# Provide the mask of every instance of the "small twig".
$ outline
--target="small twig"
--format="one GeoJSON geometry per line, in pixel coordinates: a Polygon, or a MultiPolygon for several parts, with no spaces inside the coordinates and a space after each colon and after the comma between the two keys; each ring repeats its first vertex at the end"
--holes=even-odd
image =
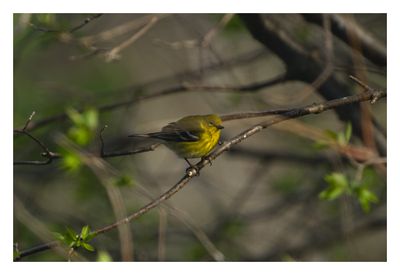
{"type": "Polygon", "coordinates": [[[26,122],[24,127],[23,127],[22,131],[25,131],[32,120],[33,116],[35,115],[35,111],[34,110],[26,122]]]}
{"type": "Polygon", "coordinates": [[[204,46],[204,48],[209,46],[212,40],[218,32],[219,31],[225,26],[229,23],[229,21],[233,18],[235,14],[225,14],[215,27],[214,27],[207,32],[202,39],[201,43],[200,43],[203,48],[204,46]]]}
{"type": "Polygon", "coordinates": [[[115,60],[119,58],[119,52],[126,48],[132,44],[136,41],[142,36],[158,21],[158,17],[155,16],[151,18],[149,22],[144,25],[141,29],[128,39],[122,43],[113,48],[108,52],[105,54],[106,58],[106,61],[109,62],[115,60]]]}
{"type": "Polygon", "coordinates": [[[41,156],[47,158],[47,160],[45,161],[14,161],[13,164],[16,165],[45,165],[51,163],[53,160],[62,157],[57,153],[51,152],[45,144],[38,139],[32,135],[26,130],[31,122],[35,114],[34,110],[26,122],[22,130],[14,129],[14,133],[18,134],[22,134],[27,136],[31,139],[43,149],[41,156]]]}
{"type": "Polygon", "coordinates": [[[373,91],[373,89],[365,83],[356,77],[352,75],[350,75],[349,78],[356,82],[359,85],[367,91],[373,91]]]}
{"type": "Polygon", "coordinates": [[[89,23],[95,19],[97,19],[103,15],[103,14],[99,13],[101,14],[96,14],[89,17],[84,20],[81,24],[76,26],[69,30],[69,33],[72,33],[82,28],[89,23]]]}
{"type": "MultiPolygon", "coordinates": [[[[68,33],[72,33],[82,28],[95,19],[96,19],[102,16],[104,14],[97,14],[90,17],[86,18],[83,22],[67,31],[68,32],[68,33]]],[[[49,29],[42,27],[34,25],[36,24],[30,23],[30,26],[36,30],[41,32],[52,33],[65,33],[66,31],[62,30],[49,29]]]]}

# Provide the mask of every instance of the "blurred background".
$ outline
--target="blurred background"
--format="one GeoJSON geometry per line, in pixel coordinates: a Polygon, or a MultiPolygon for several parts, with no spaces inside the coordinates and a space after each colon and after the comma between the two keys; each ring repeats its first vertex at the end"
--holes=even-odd
{"type": "MultiPolygon", "coordinates": [[[[14,14],[14,258],[38,245],[54,240],[54,231],[65,236],[67,228],[79,233],[85,225],[99,229],[131,214],[170,188],[184,175],[187,164],[162,145],[153,151],[134,154],[129,153],[149,145],[127,138],[129,134],[157,131],[166,124],[187,115],[216,113],[221,115],[235,113],[297,107],[363,92],[362,88],[348,77],[353,75],[374,89],[386,89],[386,14],[289,14],[44,14],[14,14]]],[[[386,261],[386,98],[372,104],[356,104],[278,124],[247,139],[219,157],[197,177],[165,203],[129,224],[96,237],[88,243],[93,247],[81,247],[73,253],[64,248],[47,250],[22,257],[22,261],[215,261],[386,261]]],[[[225,121],[221,141],[226,141],[253,125],[270,118],[263,118],[225,121]]]]}

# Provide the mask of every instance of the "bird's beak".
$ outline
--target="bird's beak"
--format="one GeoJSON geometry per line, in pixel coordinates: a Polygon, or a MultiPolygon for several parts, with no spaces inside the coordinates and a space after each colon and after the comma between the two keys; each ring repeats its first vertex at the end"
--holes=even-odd
{"type": "Polygon", "coordinates": [[[225,128],[221,125],[216,125],[216,128],[220,130],[225,128]]]}

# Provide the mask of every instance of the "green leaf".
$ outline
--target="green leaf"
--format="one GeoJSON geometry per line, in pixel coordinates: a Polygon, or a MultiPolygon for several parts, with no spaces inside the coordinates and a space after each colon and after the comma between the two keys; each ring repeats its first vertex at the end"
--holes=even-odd
{"type": "Polygon", "coordinates": [[[89,251],[94,252],[95,250],[95,248],[89,244],[85,242],[81,242],[83,243],[81,244],[83,248],[84,248],[89,251]]]}
{"type": "Polygon", "coordinates": [[[85,124],[85,122],[83,116],[76,110],[72,108],[68,108],[66,111],[66,113],[70,120],[77,126],[81,126],[85,124]]]}
{"type": "Polygon", "coordinates": [[[324,180],[331,185],[334,186],[342,187],[343,188],[348,187],[348,182],[347,178],[344,174],[336,172],[332,172],[334,173],[329,174],[324,177],[324,180]]]}
{"type": "Polygon", "coordinates": [[[74,171],[78,170],[82,164],[82,163],[78,155],[70,151],[65,150],[61,150],[62,152],[61,154],[63,155],[62,162],[62,166],[66,169],[74,171]]]}
{"type": "Polygon", "coordinates": [[[339,145],[343,145],[342,146],[347,144],[346,137],[345,138],[345,133],[341,132],[340,131],[337,135],[337,143],[338,141],[339,145]]]}
{"type": "Polygon", "coordinates": [[[370,211],[371,207],[371,203],[378,203],[379,201],[378,197],[371,191],[366,188],[362,187],[358,187],[355,191],[357,197],[361,207],[365,213],[368,213],[370,211]]]}
{"type": "Polygon", "coordinates": [[[87,128],[93,130],[97,128],[98,124],[98,113],[96,109],[92,108],[91,108],[87,110],[83,113],[83,114],[85,125],[87,128]]]}
{"type": "Polygon", "coordinates": [[[66,238],[65,235],[62,234],[58,232],[52,232],[55,239],[56,239],[60,241],[65,242],[66,238]]]}
{"type": "Polygon", "coordinates": [[[76,143],[82,146],[85,145],[87,145],[90,141],[92,137],[92,132],[90,131],[85,127],[73,127],[69,129],[68,133],[68,137],[76,143]]]}
{"type": "Polygon", "coordinates": [[[68,227],[67,226],[66,230],[69,237],[74,241],[78,240],[79,237],[77,233],[72,229],[68,227]]]}
{"type": "Polygon", "coordinates": [[[335,172],[325,176],[324,180],[329,184],[329,187],[324,190],[319,194],[319,198],[325,200],[333,200],[345,193],[350,193],[350,186],[347,178],[344,174],[335,172]]]}
{"type": "Polygon", "coordinates": [[[85,226],[81,229],[81,231],[80,235],[81,239],[86,240],[89,235],[90,231],[90,227],[87,225],[85,226]]]}
{"type": "Polygon", "coordinates": [[[132,180],[129,176],[124,175],[120,177],[115,180],[114,183],[117,186],[122,186],[133,185],[133,181],[132,180]]]}
{"type": "Polygon", "coordinates": [[[110,255],[107,251],[102,250],[98,252],[97,257],[97,262],[111,262],[113,261],[110,255]]]}

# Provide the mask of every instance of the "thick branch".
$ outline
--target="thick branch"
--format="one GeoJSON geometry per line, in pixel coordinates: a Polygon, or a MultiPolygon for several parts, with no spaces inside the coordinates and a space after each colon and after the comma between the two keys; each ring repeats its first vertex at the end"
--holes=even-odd
{"type": "MultiPolygon", "coordinates": [[[[368,59],[372,62],[379,66],[387,66],[387,57],[386,50],[385,46],[380,43],[380,41],[373,37],[370,33],[355,22],[348,21],[343,15],[335,14],[330,15],[332,24],[331,25],[331,30],[334,35],[343,41],[351,46],[351,40],[348,36],[352,35],[356,36],[356,38],[360,43],[361,48],[360,49],[362,54],[368,59]]],[[[308,21],[317,25],[322,26],[323,19],[323,15],[319,14],[303,14],[303,17],[308,21]]]]}

